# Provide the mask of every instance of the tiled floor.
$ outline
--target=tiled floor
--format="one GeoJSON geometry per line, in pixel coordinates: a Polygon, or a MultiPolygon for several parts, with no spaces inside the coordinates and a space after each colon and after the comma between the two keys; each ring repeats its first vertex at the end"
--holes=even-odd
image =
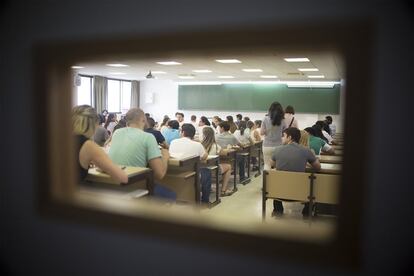
{"type": "Polygon", "coordinates": [[[289,202],[284,202],[284,217],[276,218],[271,217],[271,213],[273,209],[273,200],[267,200],[266,205],[266,218],[264,222],[262,220],[262,175],[255,178],[253,177],[251,182],[245,185],[237,184],[237,190],[233,195],[221,198],[221,203],[210,209],[203,209],[202,214],[227,223],[232,224],[233,223],[238,226],[243,225],[248,225],[249,227],[260,228],[264,225],[264,232],[273,232],[277,234],[286,235],[297,237],[304,238],[303,234],[311,239],[317,238],[322,240],[331,238],[335,231],[336,225],[336,218],[323,216],[315,217],[312,221],[303,219],[301,212],[303,206],[301,203],[289,202]]]}

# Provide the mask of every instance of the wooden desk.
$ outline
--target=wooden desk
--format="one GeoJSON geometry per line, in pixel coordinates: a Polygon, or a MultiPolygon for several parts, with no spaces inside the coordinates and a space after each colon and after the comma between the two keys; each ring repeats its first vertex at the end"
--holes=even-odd
{"type": "MultiPolygon", "coordinates": [[[[247,161],[247,178],[246,178],[242,181],[241,182],[239,178],[240,184],[241,184],[245,185],[251,181],[250,176],[250,154],[252,146],[253,145],[245,145],[237,150],[236,156],[240,156],[246,157],[247,161]]],[[[246,168],[245,164],[244,165],[246,168]]],[[[235,176],[236,178],[236,175],[235,176]]]]}
{"type": "Polygon", "coordinates": [[[114,180],[111,176],[94,168],[89,169],[88,174],[85,180],[84,184],[90,187],[99,188],[109,190],[126,192],[130,192],[138,188],[143,189],[143,188],[147,189],[149,194],[152,195],[154,190],[153,177],[153,172],[150,168],[136,167],[127,167],[124,169],[128,177],[128,183],[119,183],[114,180]],[[143,183],[144,179],[146,181],[143,183]]]}
{"type": "Polygon", "coordinates": [[[343,160],[342,156],[330,155],[320,155],[318,158],[321,164],[322,163],[340,164],[342,164],[343,160]]]}
{"type": "Polygon", "coordinates": [[[220,160],[219,155],[209,155],[207,159],[200,162],[200,168],[207,168],[211,171],[215,170],[216,186],[216,199],[214,202],[210,202],[210,206],[208,207],[213,207],[221,202],[220,198],[220,194],[221,188],[220,190],[219,175],[219,164],[220,160]]]}
{"type": "Polygon", "coordinates": [[[234,183],[233,192],[236,192],[237,190],[236,175],[237,177],[237,162],[236,157],[237,151],[234,149],[226,149],[225,152],[225,154],[221,154],[220,157],[220,161],[227,162],[233,162],[234,178],[234,183]]]}
{"type": "Polygon", "coordinates": [[[336,150],[343,150],[344,145],[343,147],[343,145],[338,145],[340,144],[337,145],[335,144],[330,146],[332,147],[336,150]]]}
{"type": "Polygon", "coordinates": [[[341,174],[342,170],[342,164],[323,163],[321,163],[321,170],[317,171],[315,171],[309,166],[307,166],[305,171],[307,172],[311,172],[329,174],[341,174]]]}
{"type": "Polygon", "coordinates": [[[261,161],[262,151],[263,141],[259,141],[261,142],[254,143],[252,147],[251,146],[251,151],[250,153],[251,157],[257,157],[258,159],[258,171],[255,175],[255,177],[261,175],[261,161]]]}
{"type": "Polygon", "coordinates": [[[160,184],[172,190],[176,193],[177,197],[177,201],[184,202],[196,203],[200,203],[199,173],[200,156],[193,156],[179,159],[175,158],[170,158],[168,162],[168,169],[166,174],[164,178],[159,181],[160,184]]]}
{"type": "MultiPolygon", "coordinates": [[[[343,150],[335,149],[334,148],[335,152],[333,155],[336,156],[342,156],[343,154],[343,150]]],[[[329,154],[321,151],[321,155],[331,155],[333,154],[329,154]]]]}

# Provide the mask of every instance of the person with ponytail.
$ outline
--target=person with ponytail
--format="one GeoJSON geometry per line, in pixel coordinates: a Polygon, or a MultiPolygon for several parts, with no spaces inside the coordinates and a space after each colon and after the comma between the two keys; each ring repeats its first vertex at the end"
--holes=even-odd
{"type": "Polygon", "coordinates": [[[271,159],[274,148],[282,144],[282,133],[285,128],[287,128],[286,123],[284,119],[284,110],[279,102],[273,102],[270,106],[268,110],[268,114],[263,119],[261,127],[260,134],[264,136],[263,147],[264,169],[269,171],[271,168],[271,159]]]}

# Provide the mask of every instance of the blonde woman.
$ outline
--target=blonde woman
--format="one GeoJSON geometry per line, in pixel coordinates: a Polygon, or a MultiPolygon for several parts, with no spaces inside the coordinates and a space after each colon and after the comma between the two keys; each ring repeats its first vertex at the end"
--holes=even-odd
{"type": "MultiPolygon", "coordinates": [[[[223,154],[225,150],[223,149],[216,143],[214,130],[210,127],[206,127],[202,129],[203,133],[203,139],[202,144],[209,156],[210,155],[218,155],[221,153],[223,154]]],[[[221,196],[228,196],[232,194],[232,191],[227,189],[228,184],[231,172],[231,164],[221,163],[219,166],[221,173],[223,177],[223,182],[221,192],[221,196]]]]}
{"type": "Polygon", "coordinates": [[[128,178],[125,172],[111,161],[105,152],[95,143],[91,139],[93,136],[98,125],[98,117],[96,111],[91,106],[85,105],[73,107],[72,114],[72,123],[76,144],[76,160],[78,165],[79,175],[79,179],[82,180],[87,177],[89,166],[92,163],[113,177],[117,181],[121,183],[128,183],[128,178]]]}

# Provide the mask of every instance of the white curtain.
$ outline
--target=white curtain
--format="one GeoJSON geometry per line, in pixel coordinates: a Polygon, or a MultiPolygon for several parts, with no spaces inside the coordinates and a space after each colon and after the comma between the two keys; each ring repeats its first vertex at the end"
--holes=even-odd
{"type": "Polygon", "coordinates": [[[134,107],[139,107],[140,91],[140,89],[139,82],[134,80],[134,81],[131,82],[131,108],[134,107]]]}
{"type": "Polygon", "coordinates": [[[107,79],[101,76],[94,76],[94,100],[95,108],[98,114],[99,114],[105,109],[107,109],[107,93],[108,95],[107,86],[107,79]]]}

